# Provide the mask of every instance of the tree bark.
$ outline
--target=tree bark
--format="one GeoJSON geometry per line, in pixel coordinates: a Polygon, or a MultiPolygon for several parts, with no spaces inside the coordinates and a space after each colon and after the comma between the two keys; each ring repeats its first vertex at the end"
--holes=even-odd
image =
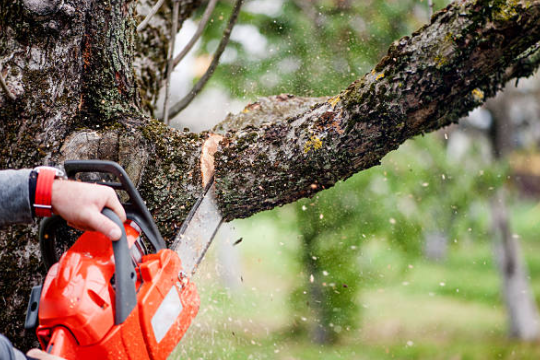
{"type": "Polygon", "coordinates": [[[508,328],[510,337],[528,341],[536,340],[540,335],[540,320],[534,297],[528,280],[529,276],[518,239],[514,238],[511,233],[509,218],[507,211],[505,191],[503,187],[491,200],[492,232],[494,240],[495,255],[502,280],[502,293],[507,312],[508,328]]]}
{"type": "MultiPolygon", "coordinates": [[[[431,24],[394,43],[374,70],[331,99],[302,99],[287,95],[272,97],[247,107],[242,115],[231,116],[222,128],[227,130],[215,158],[218,202],[227,220],[243,217],[311,195],[378,163],[383,156],[409,138],[450,124],[494,94],[506,81],[531,74],[540,62],[536,45],[540,40],[540,0],[527,1],[471,0],[456,2],[434,16],[431,24]],[[262,112],[267,123],[256,123],[256,117],[262,112]]],[[[0,63],[7,86],[17,99],[11,100],[4,92],[0,92],[0,168],[32,167],[39,164],[60,165],[65,159],[94,158],[115,160],[124,166],[140,190],[165,237],[170,241],[202,190],[200,160],[201,148],[209,133],[193,134],[171,129],[149,118],[164,70],[163,66],[167,45],[165,12],[141,35],[135,35],[136,2],[125,0],[72,0],[0,0],[0,63]]],[[[18,227],[10,227],[0,234],[0,272],[0,292],[6,305],[0,312],[0,331],[6,333],[21,347],[27,346],[22,328],[29,287],[42,279],[34,228],[18,227]]],[[[181,18],[185,19],[201,2],[196,0],[182,0],[181,18]]]]}
{"type": "MultiPolygon", "coordinates": [[[[540,335],[540,319],[532,290],[530,284],[527,266],[521,248],[519,238],[512,236],[510,217],[508,213],[507,198],[504,184],[491,198],[491,230],[494,246],[494,255],[501,277],[501,292],[507,312],[508,326],[508,333],[510,337],[521,340],[530,341],[538,339],[540,335]]],[[[502,94],[487,102],[486,107],[491,113],[493,121],[490,131],[489,136],[495,161],[499,161],[510,153],[515,146],[514,142],[515,130],[509,110],[511,92],[502,94]]]]}

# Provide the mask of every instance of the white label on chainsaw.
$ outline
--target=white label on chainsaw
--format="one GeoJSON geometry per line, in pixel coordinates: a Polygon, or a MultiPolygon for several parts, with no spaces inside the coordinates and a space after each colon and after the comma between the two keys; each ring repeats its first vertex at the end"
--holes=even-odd
{"type": "Polygon", "coordinates": [[[158,344],[163,339],[182,311],[183,307],[179,296],[175,286],[173,286],[168,293],[152,318],[151,322],[155,337],[158,344]]]}

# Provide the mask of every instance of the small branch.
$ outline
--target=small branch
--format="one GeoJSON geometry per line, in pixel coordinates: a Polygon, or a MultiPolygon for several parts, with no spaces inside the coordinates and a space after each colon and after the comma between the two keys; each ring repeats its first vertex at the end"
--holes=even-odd
{"type": "Polygon", "coordinates": [[[430,20],[433,15],[433,0],[429,0],[427,1],[428,7],[428,22],[432,21],[430,20]]]}
{"type": "Polygon", "coordinates": [[[149,22],[150,20],[157,12],[161,7],[165,1],[166,0],[158,0],[158,2],[151,8],[150,12],[145,18],[137,27],[137,32],[139,32],[143,30],[149,22]]]}
{"type": "Polygon", "coordinates": [[[527,50],[522,54],[516,58],[516,60],[506,71],[503,77],[503,79],[505,82],[515,78],[516,80],[516,86],[519,79],[523,77],[528,77],[535,73],[540,65],[540,41],[527,50]]]}
{"type": "Polygon", "coordinates": [[[178,18],[180,2],[179,0],[175,0],[173,7],[173,15],[171,33],[171,40],[168,58],[167,71],[166,90],[164,102],[164,111],[163,122],[168,125],[169,121],[169,108],[170,86],[171,76],[173,69],[173,59],[175,44],[176,37],[178,30],[178,18]]]}
{"type": "Polygon", "coordinates": [[[4,78],[2,74],[2,66],[0,63],[0,86],[1,86],[3,90],[12,101],[16,100],[16,97],[8,88],[4,78]]]}
{"type": "Polygon", "coordinates": [[[174,58],[173,64],[173,68],[176,67],[189,52],[200,37],[209,20],[212,13],[217,3],[217,0],[210,0],[210,1],[206,9],[195,33],[192,37],[188,43],[182,50],[179,55],[174,58]]]}
{"type": "Polygon", "coordinates": [[[213,74],[219,62],[220,57],[225,49],[227,45],[233,28],[237,20],[241,7],[243,4],[243,0],[237,0],[227,26],[217,50],[209,67],[203,76],[186,96],[170,108],[170,117],[173,118],[190,104],[191,102],[203,88],[213,74]]]}

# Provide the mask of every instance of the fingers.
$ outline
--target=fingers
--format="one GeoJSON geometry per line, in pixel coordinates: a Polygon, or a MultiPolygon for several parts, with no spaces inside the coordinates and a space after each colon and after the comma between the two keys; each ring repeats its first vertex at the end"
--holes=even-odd
{"type": "Polygon", "coordinates": [[[66,360],[60,357],[48,354],[40,350],[36,349],[32,349],[28,351],[26,355],[32,358],[42,360],[66,360]]]}
{"type": "Polygon", "coordinates": [[[106,198],[105,207],[109,208],[115,212],[119,217],[122,222],[124,222],[127,220],[125,211],[123,207],[120,202],[119,202],[115,192],[110,188],[106,188],[110,190],[106,198]]]}
{"type": "Polygon", "coordinates": [[[59,215],[76,228],[86,230],[99,231],[108,237],[112,240],[118,240],[121,236],[121,229],[113,222],[100,213],[106,206],[118,215],[123,223],[126,219],[126,214],[114,190],[106,186],[72,181],[56,180],[53,184],[52,200],[53,212],[59,215]]]}
{"type": "Polygon", "coordinates": [[[109,219],[99,211],[91,211],[86,221],[86,224],[89,228],[99,232],[107,236],[112,240],[117,240],[121,238],[122,233],[120,228],[113,221],[109,219]]]}

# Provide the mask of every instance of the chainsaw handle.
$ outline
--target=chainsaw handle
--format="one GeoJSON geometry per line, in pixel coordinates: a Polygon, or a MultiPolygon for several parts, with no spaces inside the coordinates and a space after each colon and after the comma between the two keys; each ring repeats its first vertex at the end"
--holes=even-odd
{"type": "Polygon", "coordinates": [[[116,306],[115,317],[115,326],[123,323],[137,304],[135,286],[136,274],[133,266],[126,235],[125,229],[123,224],[119,217],[110,208],[104,208],[102,214],[111,220],[121,229],[122,235],[120,239],[112,242],[115,261],[115,277],[116,293],[115,302],[116,306]]]}
{"type": "Polygon", "coordinates": [[[68,178],[74,179],[77,174],[86,173],[101,173],[113,175],[119,182],[90,181],[101,185],[105,185],[117,190],[122,190],[126,192],[129,197],[128,201],[122,204],[126,212],[127,218],[136,222],[142,230],[154,248],[156,252],[167,247],[154,221],[152,216],[146,206],[144,201],[134,186],[125,170],[117,162],[102,160],[69,160],[64,162],[64,167],[68,178]]]}

